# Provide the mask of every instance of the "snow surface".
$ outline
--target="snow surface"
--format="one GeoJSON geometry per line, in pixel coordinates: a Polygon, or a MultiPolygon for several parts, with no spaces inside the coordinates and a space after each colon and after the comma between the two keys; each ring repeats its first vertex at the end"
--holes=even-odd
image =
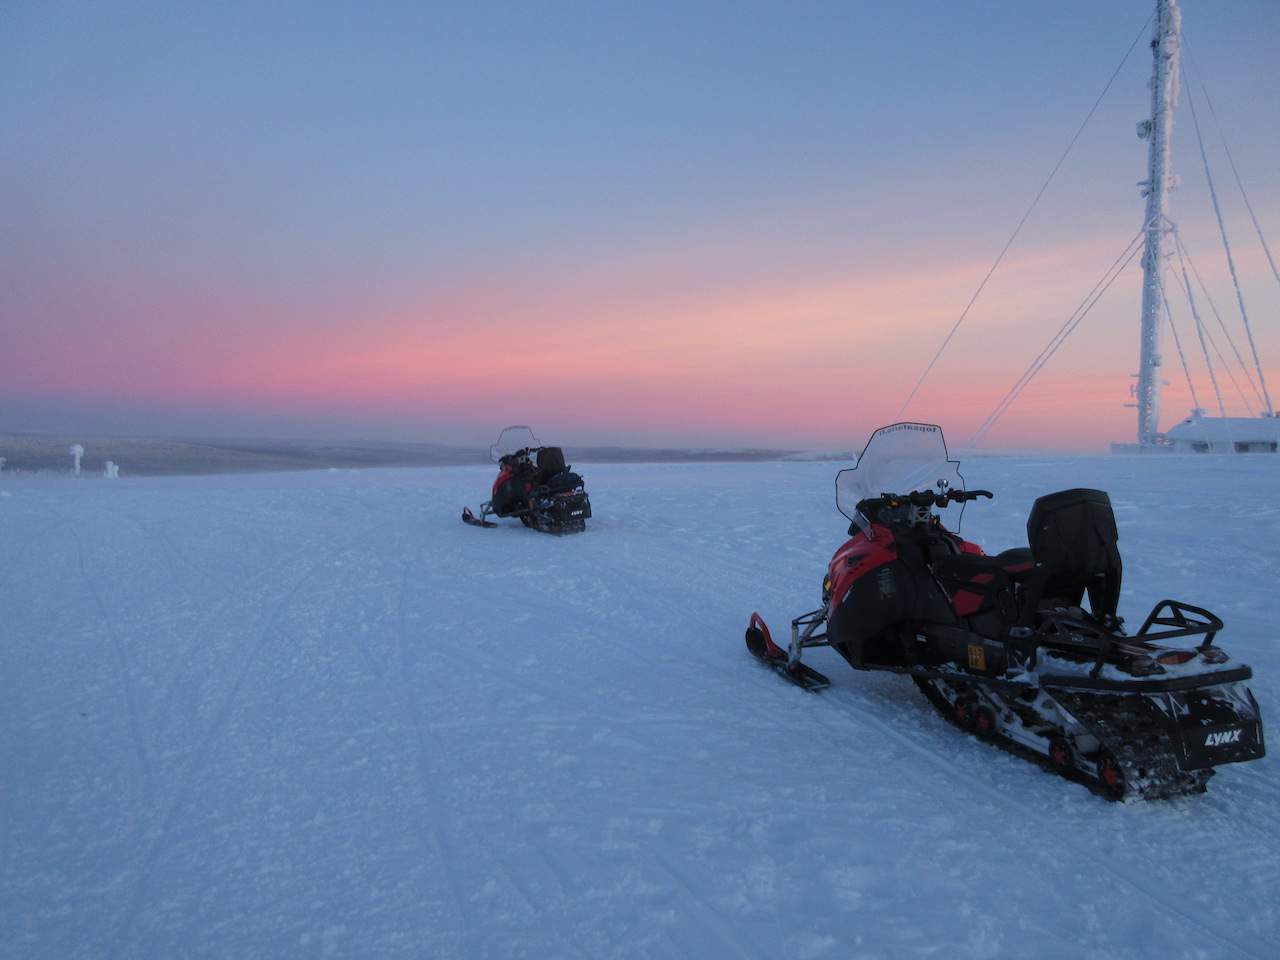
{"type": "MultiPolygon", "coordinates": [[[[1280,766],[1274,758],[1222,768],[1203,797],[1119,806],[954,730],[901,677],[852,673],[828,650],[810,658],[835,684],[818,696],[788,686],[747,656],[741,632],[756,608],[783,634],[790,616],[815,607],[825,563],[846,527],[833,505],[834,463],[584,466],[595,514],[585,535],[557,540],[510,524],[493,531],[463,526],[458,511],[484,498],[490,470],[461,468],[117,481],[0,477],[0,957],[223,957],[1280,957],[1280,766]]],[[[1280,662],[1273,616],[1280,573],[1278,457],[972,460],[965,464],[969,484],[998,494],[967,509],[964,532],[994,550],[1025,543],[1024,520],[1034,495],[1079,484],[1109,488],[1117,506],[1127,576],[1122,612],[1135,621],[1164,595],[1208,605],[1228,622],[1220,643],[1257,672],[1252,686],[1268,723],[1279,722],[1280,662]]]]}

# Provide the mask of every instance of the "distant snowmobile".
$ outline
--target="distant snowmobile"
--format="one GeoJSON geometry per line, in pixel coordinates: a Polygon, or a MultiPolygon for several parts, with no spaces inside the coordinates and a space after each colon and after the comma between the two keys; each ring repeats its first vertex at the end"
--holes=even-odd
{"type": "Polygon", "coordinates": [[[504,429],[490,451],[491,458],[499,465],[499,473],[493,484],[490,501],[483,503],[478,517],[465,506],[462,515],[463,522],[482,527],[497,527],[496,523],[487,519],[491,515],[501,517],[518,517],[526,527],[556,535],[585,531],[585,520],[591,517],[591,506],[581,477],[566,465],[561,448],[541,445],[528,426],[513,426],[504,429]]]}
{"type": "Polygon", "coordinates": [[[1117,613],[1122,569],[1114,515],[1106,492],[1079,488],[1046,495],[1035,501],[1027,525],[1030,546],[990,556],[944,527],[932,509],[993,496],[988,491],[965,491],[957,462],[948,459],[943,433],[935,424],[899,423],[875,431],[855,466],[836,474],[837,509],[850,519],[849,540],[834,554],[822,585],[822,606],[793,620],[789,650],[776,646],[762,617],[753,612],[745,637],[749,651],[784,677],[808,690],[822,690],[830,681],[800,659],[803,649],[829,645],[857,670],[885,670],[909,675],[936,709],[958,726],[1088,784],[1111,799],[1152,798],[1202,792],[1217,765],[1261,758],[1265,752],[1259,706],[1244,683],[1253,673],[1212,643],[1224,623],[1209,611],[1173,599],[1158,602],[1136,633],[1127,634],[1117,613]],[[1171,639],[1202,637],[1194,648],[1166,646],[1171,639]]]}

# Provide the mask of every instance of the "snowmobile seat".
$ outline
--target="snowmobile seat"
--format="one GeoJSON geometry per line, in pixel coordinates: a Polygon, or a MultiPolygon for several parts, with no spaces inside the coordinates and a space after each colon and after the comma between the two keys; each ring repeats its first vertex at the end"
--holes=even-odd
{"type": "Polygon", "coordinates": [[[1033,616],[1036,609],[1049,605],[1078,606],[1086,592],[1093,615],[1104,620],[1116,617],[1122,577],[1122,565],[1118,547],[1118,533],[1110,500],[1105,491],[1078,488],[1045,495],[1035,501],[1027,523],[1028,538],[1036,566],[1030,585],[1031,593],[1026,614],[1033,616]]]}
{"type": "Polygon", "coordinates": [[[936,560],[932,565],[933,573],[942,583],[950,595],[958,613],[967,616],[994,610],[1000,611],[997,622],[990,627],[998,633],[1013,619],[1013,584],[1033,573],[1036,566],[1029,548],[1013,548],[994,556],[960,553],[936,560]]]}
{"type": "Polygon", "coordinates": [[[558,447],[543,447],[537,452],[538,483],[544,484],[552,477],[567,470],[566,464],[562,449],[558,447]]]}
{"type": "Polygon", "coordinates": [[[960,553],[937,559],[933,564],[934,573],[942,579],[951,580],[967,580],[979,574],[1000,572],[1013,578],[1030,571],[1035,566],[1032,551],[1028,548],[1012,548],[994,556],[977,554],[960,553]]]}
{"type": "Polygon", "coordinates": [[[1034,556],[1032,550],[1028,547],[1014,547],[1001,552],[995,557],[1004,564],[1005,569],[1013,573],[1021,572],[1017,569],[1024,565],[1034,565],[1034,556]]]}

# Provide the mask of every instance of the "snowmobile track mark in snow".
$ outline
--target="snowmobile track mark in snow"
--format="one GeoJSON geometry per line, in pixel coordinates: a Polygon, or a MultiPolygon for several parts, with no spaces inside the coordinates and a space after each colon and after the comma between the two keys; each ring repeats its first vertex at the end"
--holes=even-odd
{"type": "Polygon", "coordinates": [[[735,928],[731,920],[725,917],[720,909],[706,897],[700,889],[685,876],[683,872],[672,865],[669,858],[658,854],[653,861],[683,888],[690,899],[704,909],[704,916],[716,930],[717,937],[727,944],[732,944],[732,955],[740,957],[760,957],[764,956],[759,946],[735,928]]]}
{"type": "MultiPolygon", "coordinates": [[[[356,636],[356,647],[368,673],[383,685],[392,703],[405,719],[405,723],[414,733],[414,742],[410,750],[420,785],[432,810],[438,811],[441,805],[439,797],[432,787],[429,771],[424,768],[425,761],[422,732],[418,728],[416,715],[409,709],[408,694],[403,690],[407,685],[392,679],[386,670],[380,669],[364,637],[356,636]]],[[[453,873],[455,858],[438,828],[428,833],[429,841],[425,836],[416,838],[424,856],[435,856],[445,869],[453,873]]],[[[468,931],[472,928],[470,912],[451,882],[445,883],[447,899],[452,900],[455,914],[462,919],[468,931]]],[[[403,632],[402,607],[397,605],[398,643],[403,650],[403,632]]],[[[403,588],[404,578],[403,573],[399,583],[403,588]]],[[[389,582],[381,586],[391,586],[389,582]]]]}
{"type": "Polygon", "coordinates": [[[68,526],[76,542],[79,572],[92,598],[117,658],[130,735],[138,765],[139,780],[137,804],[139,808],[150,800],[154,790],[154,780],[149,756],[142,733],[140,716],[134,683],[131,678],[132,666],[126,647],[118,632],[114,621],[109,614],[101,594],[88,572],[86,562],[86,551],[83,539],[74,526],[68,526]]]}
{"type": "Polygon", "coordinates": [[[315,573],[328,565],[328,556],[337,551],[323,551],[324,558],[310,564],[292,586],[283,593],[261,619],[262,629],[235,673],[231,687],[214,713],[183,769],[181,777],[165,810],[156,817],[150,830],[140,827],[135,843],[139,844],[150,835],[150,842],[142,856],[135,861],[141,868],[131,896],[120,918],[117,935],[112,938],[103,955],[112,960],[126,949],[127,942],[137,924],[148,894],[155,865],[164,851],[175,840],[173,827],[177,814],[188,801],[197,773],[203,768],[232,713],[249,671],[272,639],[287,638],[278,625],[279,617],[315,573]]]}
{"type": "MultiPolygon", "coordinates": [[[[408,588],[409,574],[416,557],[410,557],[403,562],[396,604],[397,650],[400,669],[388,685],[394,688],[391,693],[414,735],[414,751],[419,783],[425,795],[431,815],[425,819],[433,825],[433,833],[442,863],[449,876],[447,886],[462,918],[466,935],[474,935],[476,924],[469,901],[455,887],[461,880],[459,860],[449,833],[453,828],[453,821],[436,774],[432,770],[427,731],[429,723],[415,703],[410,684],[409,644],[405,613],[405,599],[408,588]]],[[[417,549],[419,555],[424,548],[420,544],[417,549]]]]}

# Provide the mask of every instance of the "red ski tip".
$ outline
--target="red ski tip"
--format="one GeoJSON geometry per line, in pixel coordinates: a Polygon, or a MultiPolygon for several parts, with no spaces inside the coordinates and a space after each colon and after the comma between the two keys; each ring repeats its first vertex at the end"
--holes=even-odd
{"type": "Polygon", "coordinates": [[[745,638],[747,647],[752,654],[761,659],[771,660],[781,658],[785,659],[788,655],[773,642],[768,626],[763,619],[757,612],[752,612],[745,638]]]}

